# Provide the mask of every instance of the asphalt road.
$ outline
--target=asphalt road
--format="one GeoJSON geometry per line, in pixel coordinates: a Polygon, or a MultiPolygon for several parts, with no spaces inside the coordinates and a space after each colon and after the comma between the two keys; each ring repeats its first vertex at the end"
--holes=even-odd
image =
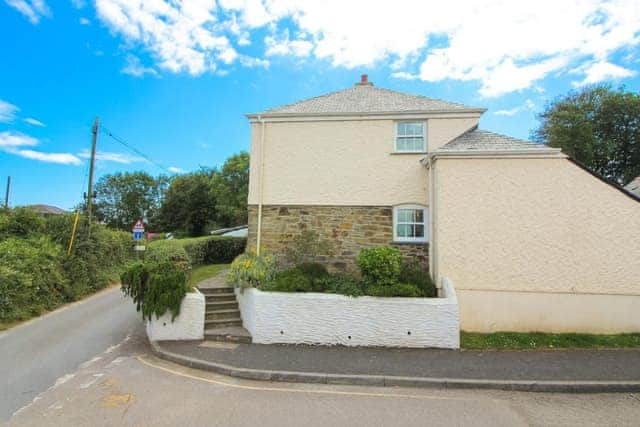
{"type": "Polygon", "coordinates": [[[106,351],[110,347],[121,343],[128,336],[142,333],[143,326],[140,314],[136,312],[131,300],[124,297],[118,287],[113,287],[81,301],[72,304],[22,325],[0,333],[0,421],[7,421],[15,411],[31,402],[34,398],[52,386],[61,379],[77,370],[81,364],[106,351]]]}
{"type": "Polygon", "coordinates": [[[253,426],[269,427],[304,426],[465,426],[604,426],[637,426],[640,418],[640,396],[628,393],[592,394],[530,393],[483,390],[453,390],[365,387],[315,384],[294,384],[247,381],[191,369],[158,359],[150,355],[144,337],[134,337],[113,351],[102,355],[85,364],[71,376],[40,395],[35,402],[17,413],[8,423],[13,426],[253,426]]]}

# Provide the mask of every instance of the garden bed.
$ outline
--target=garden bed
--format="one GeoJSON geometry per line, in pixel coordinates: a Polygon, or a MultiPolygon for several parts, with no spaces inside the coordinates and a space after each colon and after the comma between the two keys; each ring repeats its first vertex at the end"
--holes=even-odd
{"type": "Polygon", "coordinates": [[[309,292],[305,293],[267,292],[255,288],[235,289],[244,326],[251,334],[254,343],[267,344],[306,344],[362,346],[408,347],[419,348],[426,347],[459,349],[459,311],[454,288],[449,281],[444,279],[441,298],[361,297],[350,297],[342,295],[309,292]]]}

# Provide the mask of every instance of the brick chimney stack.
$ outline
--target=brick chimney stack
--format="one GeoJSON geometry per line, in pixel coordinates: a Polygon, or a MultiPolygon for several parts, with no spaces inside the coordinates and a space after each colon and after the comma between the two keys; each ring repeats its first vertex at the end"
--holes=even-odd
{"type": "Polygon", "coordinates": [[[360,82],[356,83],[356,86],[373,86],[373,83],[369,82],[368,80],[368,76],[367,74],[363,74],[362,73],[360,82]]]}

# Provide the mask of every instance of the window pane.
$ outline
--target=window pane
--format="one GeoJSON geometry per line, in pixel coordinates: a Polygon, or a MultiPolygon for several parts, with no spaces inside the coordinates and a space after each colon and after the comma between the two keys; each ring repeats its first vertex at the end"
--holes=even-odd
{"type": "Polygon", "coordinates": [[[415,222],[420,223],[424,223],[424,212],[421,208],[420,210],[415,210],[415,222]]]}
{"type": "Polygon", "coordinates": [[[397,135],[400,136],[406,135],[407,129],[407,124],[402,122],[397,124],[397,135]]]}
{"type": "Polygon", "coordinates": [[[396,232],[398,237],[411,237],[412,229],[411,231],[411,226],[406,224],[398,224],[397,226],[397,230],[396,232]]]}
{"type": "Polygon", "coordinates": [[[414,236],[418,238],[423,238],[424,236],[424,225],[418,224],[416,225],[415,226],[415,234],[414,236]]]}
{"type": "Polygon", "coordinates": [[[397,222],[402,223],[411,222],[411,211],[409,210],[403,209],[399,209],[397,212],[397,222]]]}
{"type": "Polygon", "coordinates": [[[424,151],[423,137],[398,137],[396,143],[396,151],[424,151]]]}
{"type": "Polygon", "coordinates": [[[423,130],[422,123],[406,123],[406,131],[407,136],[422,136],[423,132],[423,130]]]}

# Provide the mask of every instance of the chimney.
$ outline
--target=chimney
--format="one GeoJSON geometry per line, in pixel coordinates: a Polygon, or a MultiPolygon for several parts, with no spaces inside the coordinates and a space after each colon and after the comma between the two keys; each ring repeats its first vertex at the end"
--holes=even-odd
{"type": "Polygon", "coordinates": [[[360,82],[359,82],[354,85],[359,86],[373,86],[373,83],[369,82],[368,80],[368,76],[367,74],[363,74],[362,73],[360,82]]]}

